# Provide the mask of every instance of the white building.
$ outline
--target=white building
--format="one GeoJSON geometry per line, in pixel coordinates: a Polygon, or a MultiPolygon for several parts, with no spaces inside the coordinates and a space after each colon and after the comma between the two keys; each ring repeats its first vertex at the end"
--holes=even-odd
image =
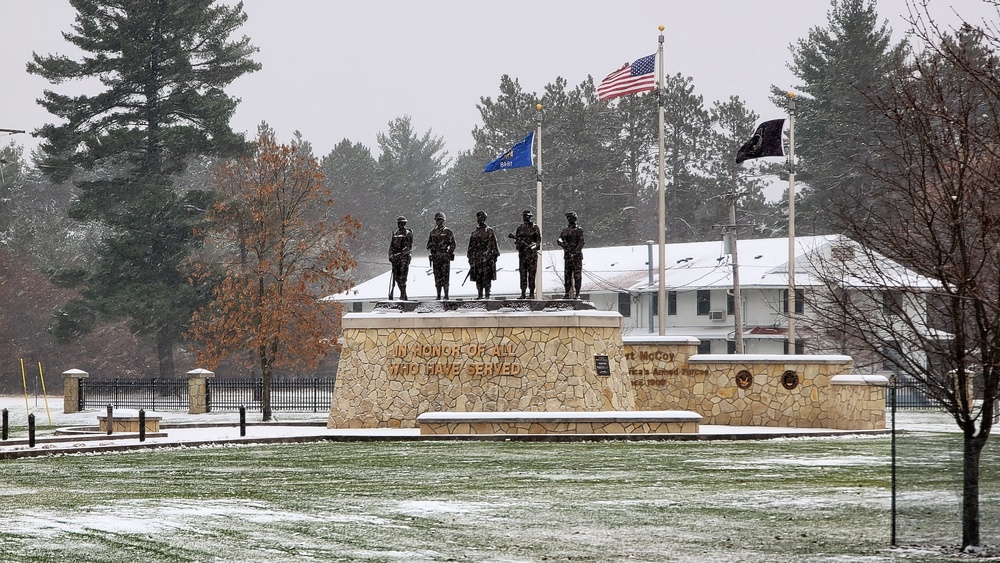
{"type": "MultiPolygon", "coordinates": [[[[670,244],[665,247],[666,335],[695,337],[701,341],[700,353],[732,353],[735,349],[735,339],[732,259],[721,241],[670,244]]],[[[616,310],[624,316],[623,336],[657,333],[658,246],[647,245],[585,248],[581,298],[592,302],[599,310],[616,310]]],[[[745,354],[786,354],[789,239],[785,238],[738,240],[739,273],[745,354]]],[[[815,352],[829,349],[810,328],[810,302],[826,289],[812,273],[816,260],[856,244],[838,235],[796,237],[795,279],[797,352],[815,352]]],[[[328,299],[344,303],[346,312],[366,312],[388,297],[391,273],[387,272],[328,299]]],[[[514,299],[520,295],[517,252],[502,247],[492,291],[493,299],[514,299]]],[[[414,256],[410,265],[407,289],[409,300],[433,300],[435,296],[433,277],[427,256],[414,256]]],[[[543,292],[546,299],[561,298],[564,292],[562,250],[543,250],[543,292]]],[[[466,280],[468,264],[460,245],[451,269],[450,298],[456,301],[476,298],[475,284],[466,280]]],[[[872,290],[881,294],[882,288],[872,290]]]]}

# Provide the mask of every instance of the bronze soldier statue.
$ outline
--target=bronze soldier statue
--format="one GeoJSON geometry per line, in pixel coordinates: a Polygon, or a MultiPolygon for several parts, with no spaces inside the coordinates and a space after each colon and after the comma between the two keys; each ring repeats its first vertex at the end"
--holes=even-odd
{"type": "Polygon", "coordinates": [[[434,216],[436,227],[430,231],[427,246],[429,253],[430,264],[433,270],[437,299],[440,300],[443,292],[445,301],[448,299],[450,274],[450,263],[454,258],[454,252],[456,244],[452,230],[445,226],[445,213],[437,212],[434,216]]]}
{"type": "Polygon", "coordinates": [[[514,239],[519,259],[520,285],[521,292],[520,299],[525,299],[527,290],[529,299],[535,299],[535,286],[538,252],[540,246],[541,236],[539,227],[532,222],[532,213],[529,209],[522,212],[523,223],[517,227],[515,233],[510,233],[506,236],[514,239]]]}
{"type": "Polygon", "coordinates": [[[399,287],[401,300],[407,300],[406,287],[412,248],[412,231],[406,227],[407,219],[400,215],[397,219],[397,230],[393,232],[389,246],[389,258],[392,268],[392,279],[388,298],[392,301],[394,285],[399,287]]]}
{"type": "Polygon", "coordinates": [[[577,226],[577,214],[570,210],[566,215],[568,225],[562,231],[557,241],[558,245],[564,249],[564,284],[565,290],[564,299],[579,299],[581,290],[584,237],[583,229],[577,226]]]}
{"type": "Polygon", "coordinates": [[[476,215],[477,219],[477,227],[470,237],[467,255],[470,266],[469,278],[476,283],[478,299],[490,298],[492,280],[496,279],[496,261],[500,254],[494,230],[486,224],[487,214],[483,211],[478,211],[476,215]]]}

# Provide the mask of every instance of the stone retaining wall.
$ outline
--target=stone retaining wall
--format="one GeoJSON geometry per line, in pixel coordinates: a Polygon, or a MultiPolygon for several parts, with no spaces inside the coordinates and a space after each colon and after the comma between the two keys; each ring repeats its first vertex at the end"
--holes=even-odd
{"type": "Polygon", "coordinates": [[[850,356],[776,355],[691,355],[691,344],[686,342],[660,343],[631,341],[625,346],[637,399],[636,410],[673,409],[695,411],[703,416],[703,424],[841,429],[854,430],[880,429],[885,427],[884,377],[849,384],[835,378],[850,373],[852,362],[850,356]]]}

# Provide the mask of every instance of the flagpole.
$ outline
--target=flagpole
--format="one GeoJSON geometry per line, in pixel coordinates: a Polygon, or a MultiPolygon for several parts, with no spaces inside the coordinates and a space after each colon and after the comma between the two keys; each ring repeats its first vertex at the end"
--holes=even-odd
{"type": "Polygon", "coordinates": [[[795,104],[794,93],[789,91],[788,96],[789,134],[789,145],[788,164],[789,176],[788,199],[788,239],[789,243],[788,278],[788,296],[787,300],[788,316],[787,320],[788,328],[788,354],[795,354],[796,350],[795,321],[795,305],[796,301],[795,280],[795,226],[794,222],[795,214],[794,208],[795,196],[795,171],[794,148],[794,124],[795,104]]]}
{"type": "Polygon", "coordinates": [[[664,113],[665,95],[664,60],[664,25],[658,27],[660,34],[658,40],[659,84],[658,107],[659,157],[658,190],[658,208],[659,254],[658,275],[659,279],[658,288],[658,334],[664,337],[666,330],[665,265],[665,179],[664,113]]]}
{"type": "Polygon", "coordinates": [[[537,251],[535,283],[535,294],[537,299],[544,299],[542,281],[544,269],[542,249],[544,237],[542,235],[542,223],[543,219],[542,206],[542,169],[541,144],[542,140],[541,133],[542,120],[543,116],[542,111],[542,106],[540,103],[536,105],[536,132],[535,137],[537,145],[536,164],[536,207],[537,219],[536,224],[539,230],[539,247],[537,251]]]}

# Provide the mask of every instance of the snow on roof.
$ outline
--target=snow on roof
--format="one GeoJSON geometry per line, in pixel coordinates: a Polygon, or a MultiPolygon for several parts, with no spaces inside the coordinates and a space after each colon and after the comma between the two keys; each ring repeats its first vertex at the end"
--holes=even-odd
{"type": "MultiPolygon", "coordinates": [[[[658,290],[658,245],[652,247],[652,283],[650,283],[649,245],[584,248],[582,293],[654,292],[658,290]]],[[[665,244],[665,285],[668,290],[680,291],[732,287],[732,257],[726,254],[721,240],[705,242],[665,244]]],[[[741,288],[774,288],[787,286],[788,238],[738,240],[738,251],[741,288]]],[[[796,286],[803,287],[821,285],[808,271],[806,256],[841,239],[839,235],[796,237],[796,286]]],[[[502,252],[497,263],[497,279],[493,281],[491,294],[495,298],[520,296],[520,287],[517,252],[502,252]]],[[[410,299],[433,299],[436,295],[432,270],[426,255],[412,257],[407,280],[407,292],[410,299]]],[[[345,301],[371,301],[387,299],[392,271],[388,270],[382,274],[359,284],[342,293],[328,296],[326,300],[345,301]]],[[[560,295],[564,292],[562,250],[558,248],[542,252],[544,294],[548,296],[560,295]]],[[[475,283],[467,280],[468,263],[464,255],[457,253],[451,268],[449,298],[454,299],[476,298],[475,283]]],[[[394,296],[400,295],[397,287],[394,296]]]]}
{"type": "Polygon", "coordinates": [[[848,363],[852,361],[851,356],[835,354],[818,354],[800,355],[778,354],[697,354],[689,357],[689,363],[769,363],[784,364],[807,363],[822,363],[831,364],[848,363]]]}

